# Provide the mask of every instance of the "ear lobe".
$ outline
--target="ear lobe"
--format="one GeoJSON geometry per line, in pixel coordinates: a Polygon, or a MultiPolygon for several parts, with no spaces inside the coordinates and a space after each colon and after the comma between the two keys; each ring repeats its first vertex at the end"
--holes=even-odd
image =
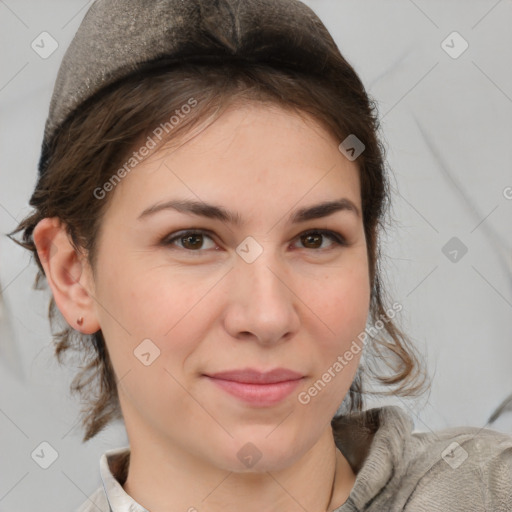
{"type": "Polygon", "coordinates": [[[44,218],[38,223],[33,232],[33,239],[49,285],[51,289],[57,306],[69,325],[76,328],[77,324],[76,320],[80,317],[84,317],[84,324],[78,329],[82,332],[88,334],[96,332],[100,329],[95,308],[94,289],[91,274],[86,267],[87,262],[84,255],[77,253],[70,241],[64,224],[58,217],[53,218],[44,218]]]}

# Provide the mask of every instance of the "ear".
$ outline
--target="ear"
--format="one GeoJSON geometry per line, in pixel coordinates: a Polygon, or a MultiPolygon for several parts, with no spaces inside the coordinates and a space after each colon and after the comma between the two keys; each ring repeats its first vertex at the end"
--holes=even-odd
{"type": "Polygon", "coordinates": [[[91,271],[85,256],[76,252],[71,243],[64,224],[58,217],[42,219],[33,230],[33,239],[49,285],[58,308],[70,326],[86,334],[94,333],[100,329],[96,313],[94,294],[94,284],[91,271]],[[79,326],[76,320],[82,316],[84,320],[83,324],[79,326]]]}

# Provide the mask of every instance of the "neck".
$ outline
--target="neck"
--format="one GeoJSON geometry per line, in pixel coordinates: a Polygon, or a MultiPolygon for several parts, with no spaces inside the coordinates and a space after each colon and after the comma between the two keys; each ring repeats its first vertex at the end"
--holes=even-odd
{"type": "Polygon", "coordinates": [[[290,467],[280,471],[237,473],[214,467],[175,446],[155,442],[155,436],[140,436],[135,440],[130,439],[131,454],[128,475],[123,488],[132,498],[152,512],[167,512],[172,509],[193,512],[262,512],[302,512],[306,510],[312,512],[332,512],[346,501],[355,481],[355,476],[348,462],[335,445],[330,425],[320,439],[305,455],[290,467]]]}

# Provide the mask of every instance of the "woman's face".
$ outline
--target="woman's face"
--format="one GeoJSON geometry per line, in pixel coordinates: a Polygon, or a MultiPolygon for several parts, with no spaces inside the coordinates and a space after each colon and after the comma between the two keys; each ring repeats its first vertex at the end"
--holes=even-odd
{"type": "Polygon", "coordinates": [[[353,381],[361,354],[357,337],[365,329],[370,297],[367,251],[361,212],[360,187],[356,164],[346,159],[338,149],[339,142],[312,120],[307,123],[296,115],[276,107],[251,104],[228,111],[204,131],[177,149],[162,148],[140,163],[116,186],[102,226],[94,287],[95,315],[104,335],[117,378],[121,404],[131,445],[151,441],[227,470],[248,471],[256,459],[260,470],[284,469],[328,434],[331,420],[353,381]],[[258,374],[275,370],[273,383],[257,384],[258,374]],[[234,372],[217,378],[220,372],[234,372]]]}

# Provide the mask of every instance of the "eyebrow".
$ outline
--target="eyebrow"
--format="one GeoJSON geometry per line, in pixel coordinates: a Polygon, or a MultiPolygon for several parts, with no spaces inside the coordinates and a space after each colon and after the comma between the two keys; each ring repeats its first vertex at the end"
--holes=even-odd
{"type": "MultiPolygon", "coordinates": [[[[223,207],[199,201],[182,199],[180,200],[172,200],[162,203],[156,204],[146,209],[138,216],[138,220],[142,220],[162,210],[174,210],[179,212],[191,214],[217,220],[238,226],[242,224],[242,217],[236,212],[231,212],[223,207]]],[[[288,221],[294,224],[325,217],[339,211],[346,211],[351,212],[360,217],[360,212],[357,206],[350,200],[346,198],[341,198],[336,200],[323,202],[315,205],[301,208],[289,215],[288,221]]]]}

